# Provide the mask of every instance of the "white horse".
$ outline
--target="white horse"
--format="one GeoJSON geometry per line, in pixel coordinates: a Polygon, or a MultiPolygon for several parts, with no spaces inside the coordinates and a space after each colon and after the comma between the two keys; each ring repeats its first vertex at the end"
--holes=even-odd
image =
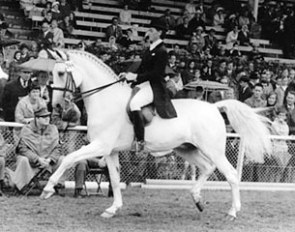
{"type": "MultiPolygon", "coordinates": [[[[240,134],[248,152],[248,159],[257,162],[263,162],[264,153],[270,151],[269,133],[261,117],[246,105],[235,100],[222,101],[215,104],[210,104],[206,102],[190,99],[172,100],[178,116],[172,119],[163,119],[158,116],[154,117],[151,124],[147,126],[145,135],[146,147],[153,155],[158,156],[166,154],[174,149],[178,154],[194,165],[198,166],[200,174],[196,182],[192,182],[191,194],[197,206],[201,204],[201,190],[205,182],[216,167],[224,174],[232,190],[232,204],[228,214],[233,220],[236,216],[241,207],[238,176],[236,171],[228,161],[225,155],[226,131],[224,121],[219,111],[221,107],[226,113],[234,129],[240,134]]],[[[126,112],[126,106],[131,94],[131,88],[125,82],[108,85],[119,79],[111,69],[96,57],[88,53],[80,51],[66,51],[72,64],[72,75],[61,75],[60,71],[65,69],[66,65],[62,63],[56,65],[53,71],[54,86],[61,89],[69,87],[69,76],[82,93],[97,87],[109,86],[100,91],[83,98],[88,117],[88,133],[90,144],[66,156],[60,166],[50,178],[42,193],[41,198],[47,199],[54,194],[54,186],[65,171],[79,161],[97,156],[105,156],[110,175],[114,196],[113,204],[103,212],[101,216],[106,217],[113,217],[123,205],[121,191],[119,185],[120,179],[118,155],[117,151],[130,149],[134,138],[133,126],[126,112]]],[[[52,100],[53,106],[62,102],[62,91],[54,91],[52,100]]]]}

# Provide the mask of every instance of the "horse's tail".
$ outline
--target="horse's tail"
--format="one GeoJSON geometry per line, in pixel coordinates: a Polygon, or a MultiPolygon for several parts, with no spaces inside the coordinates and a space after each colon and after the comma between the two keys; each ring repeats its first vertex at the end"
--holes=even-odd
{"type": "Polygon", "coordinates": [[[267,126],[269,122],[267,118],[262,116],[258,114],[251,108],[245,104],[236,100],[226,100],[215,103],[221,112],[225,112],[230,123],[233,128],[240,136],[245,146],[246,157],[251,161],[262,163],[264,162],[264,155],[271,154],[271,149],[272,149],[270,137],[270,132],[267,126]]]}

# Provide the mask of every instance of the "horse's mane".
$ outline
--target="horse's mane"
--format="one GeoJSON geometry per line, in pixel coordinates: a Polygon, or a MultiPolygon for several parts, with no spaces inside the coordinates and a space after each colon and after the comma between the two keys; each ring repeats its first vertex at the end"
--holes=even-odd
{"type": "Polygon", "coordinates": [[[85,57],[94,62],[95,62],[95,64],[101,67],[107,72],[109,73],[111,77],[112,77],[116,80],[118,80],[118,77],[112,69],[101,60],[99,58],[92,54],[91,53],[79,50],[70,50],[66,52],[79,55],[85,57]]]}

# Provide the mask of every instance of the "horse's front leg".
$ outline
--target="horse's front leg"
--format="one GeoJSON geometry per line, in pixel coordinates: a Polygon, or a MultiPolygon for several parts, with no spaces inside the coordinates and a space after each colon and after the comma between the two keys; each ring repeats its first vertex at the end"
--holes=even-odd
{"type": "Polygon", "coordinates": [[[81,147],[80,149],[74,152],[67,155],[62,161],[59,167],[58,168],[49,179],[40,197],[43,199],[47,199],[51,197],[55,192],[54,187],[58,182],[58,181],[62,176],[66,170],[73,166],[76,163],[82,160],[91,158],[99,156],[109,155],[110,151],[106,150],[106,146],[104,146],[98,141],[94,141],[92,142],[86,146],[81,147]]]}
{"type": "Polygon", "coordinates": [[[119,157],[118,152],[112,152],[111,155],[106,157],[107,166],[109,171],[110,179],[113,191],[114,196],[114,200],[112,206],[106,209],[101,215],[101,216],[105,218],[109,218],[113,217],[122,206],[123,205],[122,200],[122,198],[120,186],[120,176],[119,157]]]}

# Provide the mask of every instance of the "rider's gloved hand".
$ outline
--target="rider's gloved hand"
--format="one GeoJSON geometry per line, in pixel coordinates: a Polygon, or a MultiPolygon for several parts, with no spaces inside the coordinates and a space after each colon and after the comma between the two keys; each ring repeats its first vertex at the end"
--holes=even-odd
{"type": "Polygon", "coordinates": [[[137,74],[136,74],[129,72],[128,73],[127,72],[125,76],[128,81],[135,81],[137,77],[137,74]]]}

